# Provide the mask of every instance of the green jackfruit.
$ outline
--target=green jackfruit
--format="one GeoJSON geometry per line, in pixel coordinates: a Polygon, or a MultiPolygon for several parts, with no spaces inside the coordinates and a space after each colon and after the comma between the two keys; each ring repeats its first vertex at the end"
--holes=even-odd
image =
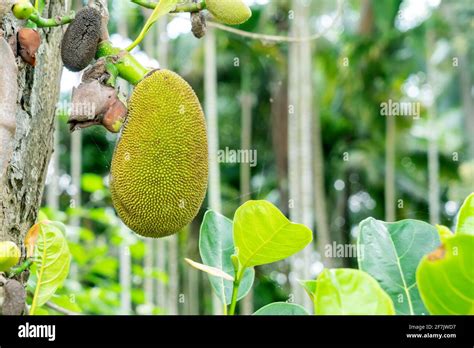
{"type": "Polygon", "coordinates": [[[176,233],[192,221],[196,215],[203,201],[207,187],[208,173],[208,152],[206,128],[204,115],[197,97],[189,84],[178,75],[168,70],[156,70],[139,82],[134,91],[129,102],[129,110],[122,134],[114,152],[111,169],[110,185],[113,203],[118,214],[124,223],[135,232],[146,237],[160,238],[176,233]]]}
{"type": "Polygon", "coordinates": [[[15,265],[19,262],[21,254],[20,250],[14,242],[8,241],[0,242],[0,272],[5,272],[11,269],[15,265]]]}
{"type": "Polygon", "coordinates": [[[241,24],[247,21],[252,15],[251,9],[241,0],[207,0],[206,3],[208,11],[214,16],[216,20],[224,24],[232,25],[236,25],[241,24]]]}

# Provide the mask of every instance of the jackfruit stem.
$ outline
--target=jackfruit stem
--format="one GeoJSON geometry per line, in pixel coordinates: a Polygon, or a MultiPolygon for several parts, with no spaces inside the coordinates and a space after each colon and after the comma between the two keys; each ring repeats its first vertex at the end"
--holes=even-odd
{"type": "MultiPolygon", "coordinates": [[[[170,11],[170,13],[189,12],[197,12],[206,9],[206,4],[205,0],[194,3],[190,3],[178,4],[174,10],[170,11]]],[[[155,9],[159,2],[160,1],[144,0],[130,0],[134,3],[140,6],[150,9],[155,9]]]]}
{"type": "Polygon", "coordinates": [[[31,8],[31,12],[26,16],[24,15],[25,13],[18,10],[24,5],[20,0],[12,7],[12,11],[16,18],[24,20],[29,20],[34,23],[40,28],[51,27],[55,27],[60,26],[71,23],[75,17],[75,12],[71,11],[68,15],[54,17],[54,18],[43,18],[36,8],[31,8]]]}
{"type": "Polygon", "coordinates": [[[102,41],[99,45],[96,54],[96,58],[107,57],[114,57],[114,64],[117,69],[119,76],[134,85],[138,84],[150,71],[144,67],[128,52],[119,48],[113,46],[110,41],[102,41]]]}

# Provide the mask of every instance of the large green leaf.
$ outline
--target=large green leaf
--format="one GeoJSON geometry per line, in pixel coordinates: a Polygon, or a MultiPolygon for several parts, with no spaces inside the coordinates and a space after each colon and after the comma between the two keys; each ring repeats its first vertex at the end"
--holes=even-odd
{"type": "MultiPolygon", "coordinates": [[[[212,211],[208,211],[205,215],[201,226],[199,244],[199,249],[202,261],[205,265],[219,269],[230,275],[235,276],[235,272],[231,257],[234,252],[234,245],[232,233],[232,221],[217,212],[212,211]]],[[[209,275],[212,288],[223,304],[229,305],[231,302],[233,282],[223,278],[209,275]]],[[[247,295],[253,284],[255,273],[253,268],[248,268],[244,273],[240,283],[237,300],[239,300],[247,295]]]]}
{"type": "Polygon", "coordinates": [[[458,215],[458,219],[456,229],[456,233],[474,235],[474,192],[467,197],[462,206],[460,210],[458,215]]]}
{"type": "Polygon", "coordinates": [[[393,303],[390,297],[370,275],[362,271],[354,269],[326,269],[318,276],[316,287],[316,291],[313,296],[314,300],[315,314],[324,315],[391,315],[395,314],[393,303]]]}
{"type": "Polygon", "coordinates": [[[276,302],[267,305],[261,308],[254,313],[254,315],[268,315],[272,316],[277,315],[309,315],[307,311],[301,306],[296,304],[283,302],[276,302]]]}
{"type": "Polygon", "coordinates": [[[33,249],[33,255],[35,263],[36,273],[36,286],[30,313],[35,315],[35,310],[40,307],[50,299],[62,284],[67,276],[69,271],[71,256],[65,236],[65,227],[61,223],[44,220],[38,223],[31,228],[27,235],[25,244],[33,249]]]}
{"type": "Polygon", "coordinates": [[[249,201],[239,207],[235,214],[233,231],[235,244],[237,251],[238,258],[242,268],[266,264],[284,259],[300,251],[312,241],[312,231],[303,225],[290,222],[274,205],[267,201],[261,201],[249,201]]]}
{"type": "Polygon", "coordinates": [[[410,315],[421,314],[427,314],[416,285],[416,270],[421,258],[440,244],[439,236],[436,228],[424,222],[413,220],[405,220],[394,223],[387,223],[369,218],[360,223],[358,246],[361,251],[358,256],[359,269],[367,272],[378,281],[383,289],[389,294],[392,299],[398,314],[406,314],[410,315]]]}
{"type": "Polygon", "coordinates": [[[445,240],[444,244],[434,251],[423,258],[418,268],[416,276],[421,296],[429,312],[436,315],[474,315],[474,236],[461,234],[458,234],[453,237],[445,240]]]}

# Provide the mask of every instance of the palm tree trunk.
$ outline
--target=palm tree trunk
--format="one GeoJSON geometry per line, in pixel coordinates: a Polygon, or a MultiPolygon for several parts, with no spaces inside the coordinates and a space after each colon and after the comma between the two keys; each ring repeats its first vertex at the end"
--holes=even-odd
{"type": "MultiPolygon", "coordinates": [[[[295,206],[290,210],[293,220],[304,224],[312,230],[314,221],[313,196],[312,135],[313,129],[312,98],[312,54],[310,41],[291,44],[289,62],[290,87],[289,102],[294,108],[294,115],[290,111],[289,120],[289,150],[290,198],[295,206]]],[[[292,283],[292,292],[296,302],[303,304],[308,310],[312,310],[311,302],[296,279],[311,279],[310,267],[312,260],[313,248],[312,243],[292,259],[292,268],[296,278],[292,283]]],[[[292,22],[292,32],[294,36],[301,37],[309,36],[309,4],[305,1],[293,0],[293,7],[295,11],[295,18],[292,22]]]]}
{"type": "MultiPolygon", "coordinates": [[[[221,212],[220,172],[219,165],[217,158],[217,152],[219,148],[218,129],[217,98],[217,76],[216,53],[216,38],[214,29],[209,29],[204,39],[205,47],[205,69],[204,73],[205,107],[205,111],[207,119],[209,155],[209,177],[208,194],[209,206],[213,211],[221,212]]],[[[217,297],[212,293],[213,314],[223,314],[222,305],[217,297]]]]}
{"type": "MultiPolygon", "coordinates": [[[[251,75],[250,62],[246,58],[241,65],[241,101],[241,150],[246,151],[251,151],[252,141],[252,112],[253,96],[251,92],[251,75]]],[[[247,200],[251,199],[251,170],[250,163],[242,163],[240,165],[240,188],[241,204],[245,203],[247,200]]],[[[242,301],[241,314],[245,315],[249,315],[254,312],[253,303],[253,290],[251,289],[246,297],[242,301]]]]}
{"type": "Polygon", "coordinates": [[[385,151],[385,220],[389,222],[393,222],[396,218],[396,214],[395,179],[395,148],[396,130],[395,115],[388,115],[386,118],[386,128],[385,151]]]}
{"type": "Polygon", "coordinates": [[[428,137],[428,171],[429,201],[429,211],[430,223],[434,225],[439,223],[440,213],[440,198],[439,175],[439,165],[438,136],[435,122],[437,115],[436,100],[437,93],[434,80],[435,67],[432,62],[430,53],[434,51],[435,41],[435,34],[431,27],[427,29],[427,75],[428,83],[432,92],[433,97],[428,109],[428,124],[427,126],[430,131],[428,137]]]}

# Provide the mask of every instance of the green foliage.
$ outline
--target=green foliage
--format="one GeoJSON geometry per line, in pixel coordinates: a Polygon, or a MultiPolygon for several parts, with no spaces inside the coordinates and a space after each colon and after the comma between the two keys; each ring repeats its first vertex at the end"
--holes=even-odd
{"type": "Polygon", "coordinates": [[[35,314],[36,309],[46,303],[54,294],[58,288],[62,285],[68,274],[71,259],[71,255],[65,237],[65,226],[57,222],[44,221],[37,224],[31,229],[27,236],[30,240],[35,239],[33,255],[35,263],[33,269],[36,276],[34,280],[35,286],[34,295],[32,305],[30,310],[30,314],[35,314]]]}
{"type": "Polygon", "coordinates": [[[443,245],[428,255],[424,256],[417,270],[416,277],[421,296],[427,308],[431,314],[440,315],[474,315],[474,236],[463,234],[456,234],[455,236],[445,240],[443,245]]]}
{"type": "Polygon", "coordinates": [[[248,201],[241,206],[235,213],[233,235],[236,248],[236,254],[239,260],[241,269],[249,267],[266,264],[282,260],[298,252],[308,245],[312,240],[312,232],[304,225],[290,222],[274,205],[266,201],[248,201]]]}
{"type": "Polygon", "coordinates": [[[439,245],[439,238],[436,228],[424,222],[413,220],[405,220],[394,223],[387,223],[369,218],[359,223],[358,248],[360,252],[358,256],[359,269],[367,272],[378,281],[383,289],[389,294],[392,299],[398,314],[427,314],[416,285],[416,269],[423,256],[439,245]]]}
{"type": "Polygon", "coordinates": [[[230,305],[229,314],[234,314],[236,303],[247,294],[253,284],[254,274],[253,266],[266,264],[281,260],[303,249],[312,239],[312,233],[305,225],[291,223],[275,206],[266,201],[248,201],[237,210],[234,217],[234,222],[215,212],[211,211],[207,212],[201,226],[199,248],[204,265],[214,269],[210,269],[190,261],[192,266],[211,274],[210,279],[213,290],[225,305],[230,305]],[[233,282],[220,275],[218,271],[233,275],[233,282]]]}
{"type": "Polygon", "coordinates": [[[316,289],[313,295],[314,310],[315,314],[324,315],[391,315],[396,313],[391,299],[374,279],[368,274],[362,271],[353,269],[326,269],[317,277],[316,289]]]}
{"type": "Polygon", "coordinates": [[[254,313],[254,315],[264,315],[268,316],[279,315],[309,315],[309,313],[301,306],[297,304],[282,302],[276,302],[267,305],[261,308],[254,313]]]}
{"type": "MultiPolygon", "coordinates": [[[[232,221],[220,214],[213,211],[208,211],[205,215],[201,226],[199,242],[199,251],[204,264],[210,266],[220,269],[226,273],[236,277],[234,267],[231,261],[231,257],[235,250],[232,233],[232,221]]],[[[208,276],[214,291],[221,301],[228,306],[231,302],[232,290],[233,286],[232,281],[226,280],[221,277],[208,276]]],[[[246,296],[252,286],[254,280],[255,272],[253,268],[247,268],[242,277],[237,298],[239,300],[246,296]]]]}
{"type": "Polygon", "coordinates": [[[458,220],[456,228],[456,233],[474,235],[474,192],[467,197],[462,206],[459,212],[458,216],[458,220]]]}

